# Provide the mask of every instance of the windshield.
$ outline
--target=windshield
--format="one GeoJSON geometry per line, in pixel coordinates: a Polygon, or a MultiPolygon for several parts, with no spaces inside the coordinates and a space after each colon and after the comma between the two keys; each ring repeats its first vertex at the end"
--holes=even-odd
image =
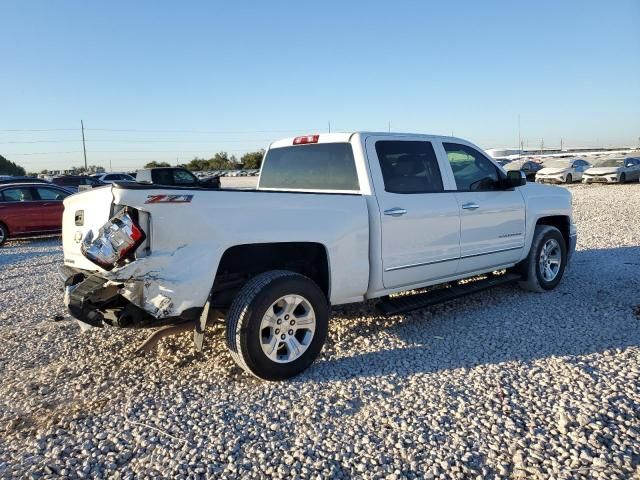
{"type": "Polygon", "coordinates": [[[594,161],[593,166],[596,167],[618,167],[623,165],[624,160],[622,159],[602,159],[594,161]]]}
{"type": "Polygon", "coordinates": [[[570,167],[573,160],[561,159],[552,159],[554,160],[549,160],[545,162],[544,163],[544,167],[547,168],[566,168],[570,167]]]}

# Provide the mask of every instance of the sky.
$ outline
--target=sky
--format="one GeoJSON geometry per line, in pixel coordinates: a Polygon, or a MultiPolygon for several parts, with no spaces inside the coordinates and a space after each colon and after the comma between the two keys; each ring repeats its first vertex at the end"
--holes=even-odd
{"type": "Polygon", "coordinates": [[[518,116],[522,138],[528,146],[577,146],[631,145],[640,143],[640,0],[592,1],[453,1],[337,2],[159,1],[119,2],[0,0],[0,154],[32,171],[67,168],[83,164],[80,121],[84,120],[88,163],[118,170],[134,169],[152,160],[185,163],[196,156],[210,158],[217,150],[240,156],[280,138],[314,132],[361,130],[416,132],[461,136],[485,148],[518,146],[518,116]]]}

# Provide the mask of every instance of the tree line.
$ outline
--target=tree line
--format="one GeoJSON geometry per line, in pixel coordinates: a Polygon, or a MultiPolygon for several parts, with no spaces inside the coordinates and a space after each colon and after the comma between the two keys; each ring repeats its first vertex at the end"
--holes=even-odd
{"type": "Polygon", "coordinates": [[[0,155],[0,175],[24,176],[26,173],[25,169],[22,167],[0,155]]]}
{"type": "MultiPolygon", "coordinates": [[[[194,171],[221,170],[250,169],[260,169],[265,151],[262,149],[254,152],[249,152],[245,154],[238,160],[236,156],[230,155],[226,152],[219,152],[209,159],[201,158],[196,157],[189,162],[180,166],[189,170],[194,171]]],[[[144,168],[170,167],[170,163],[153,161],[146,164],[144,168]]]]}

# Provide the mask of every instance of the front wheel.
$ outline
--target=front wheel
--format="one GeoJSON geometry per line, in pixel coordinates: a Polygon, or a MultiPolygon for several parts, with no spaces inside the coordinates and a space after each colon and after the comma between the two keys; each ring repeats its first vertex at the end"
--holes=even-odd
{"type": "Polygon", "coordinates": [[[309,367],[320,353],[327,335],[329,312],[328,300],[316,283],[307,277],[290,271],[274,270],[257,275],[244,285],[233,301],[227,317],[227,345],[236,363],[250,374],[265,380],[282,380],[295,376],[309,367]]]}
{"type": "Polygon", "coordinates": [[[623,171],[623,173],[621,173],[619,180],[620,183],[625,183],[626,181],[626,175],[623,171]]]}
{"type": "Polygon", "coordinates": [[[540,292],[548,291],[556,287],[563,277],[567,259],[567,250],[565,241],[560,231],[556,227],[545,225],[537,225],[535,230],[534,236],[529,254],[519,267],[524,279],[519,283],[521,287],[529,291],[540,292]]]}
{"type": "Polygon", "coordinates": [[[566,176],[565,183],[570,184],[573,182],[573,179],[571,174],[569,174],[566,176]]]}

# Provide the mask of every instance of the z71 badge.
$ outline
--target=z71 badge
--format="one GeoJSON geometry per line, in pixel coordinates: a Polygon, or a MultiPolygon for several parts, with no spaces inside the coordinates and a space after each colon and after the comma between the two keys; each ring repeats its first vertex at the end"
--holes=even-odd
{"type": "Polygon", "coordinates": [[[145,204],[164,203],[190,203],[194,195],[174,195],[160,194],[158,195],[148,195],[145,204]]]}

